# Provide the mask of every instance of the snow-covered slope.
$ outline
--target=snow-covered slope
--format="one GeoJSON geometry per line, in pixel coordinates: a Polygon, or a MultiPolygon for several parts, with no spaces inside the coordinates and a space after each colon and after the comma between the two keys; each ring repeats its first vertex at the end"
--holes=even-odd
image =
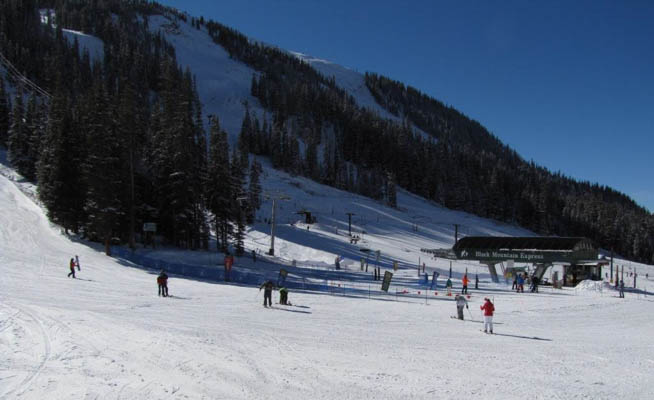
{"type": "Polygon", "coordinates": [[[351,95],[361,107],[367,108],[377,113],[380,117],[400,121],[400,119],[387,111],[377,103],[365,83],[364,77],[361,73],[328,61],[308,55],[296,52],[289,53],[304,61],[310,65],[324,76],[328,78],[334,78],[335,83],[351,95]]]}
{"type": "MultiPolygon", "coordinates": [[[[185,67],[189,67],[198,80],[198,91],[206,114],[218,115],[222,125],[233,139],[239,132],[245,112],[245,102],[249,105],[252,112],[261,120],[265,113],[258,100],[250,95],[251,76],[259,74],[246,65],[229,57],[228,53],[220,45],[215,44],[204,28],[197,29],[182,20],[170,16],[154,15],[149,21],[151,31],[163,33],[166,39],[175,47],[178,63],[185,67]]],[[[378,104],[365,84],[364,76],[358,72],[324,60],[295,52],[288,52],[310,65],[327,78],[334,78],[335,83],[353,97],[359,106],[372,110],[381,117],[400,122],[400,118],[393,115],[378,104]]],[[[425,133],[415,127],[416,131],[427,137],[425,133]]]]}
{"type": "MultiPolygon", "coordinates": [[[[591,399],[649,398],[654,350],[648,340],[653,327],[651,294],[627,293],[627,299],[618,299],[614,290],[543,290],[538,294],[514,294],[504,285],[493,285],[482,279],[482,289],[472,291],[465,323],[448,317],[456,312],[451,297],[395,293],[381,297],[344,296],[339,292],[292,292],[289,299],[295,306],[261,307],[261,293],[254,287],[188,280],[174,276],[168,281],[172,298],[158,298],[154,274],[134,267],[124,261],[106,257],[95,247],[66,237],[46,220],[44,213],[7,178],[0,175],[0,399],[216,399],[331,399],[335,398],[418,399],[451,398],[510,399],[587,398],[591,399]],[[495,336],[481,334],[479,306],[483,296],[492,297],[496,305],[495,336]],[[76,279],[67,278],[69,258],[78,254],[82,265],[76,279]]],[[[280,243],[279,252],[304,260],[321,259],[320,251],[331,253],[327,225],[306,230],[299,227],[279,232],[293,247],[280,243]]],[[[424,234],[421,226],[413,238],[402,232],[401,225],[411,223],[402,214],[375,207],[384,223],[367,228],[375,232],[374,242],[396,258],[424,234]]],[[[238,259],[235,268],[255,268],[276,273],[280,265],[238,259]]],[[[281,175],[273,178],[306,192],[320,189],[281,175]]],[[[345,196],[340,200],[360,213],[371,207],[369,203],[345,196]]],[[[461,222],[466,216],[433,209],[436,215],[461,222]]],[[[339,195],[326,190],[318,193],[327,207],[339,195]]],[[[469,265],[454,263],[454,273],[461,273],[469,265]]],[[[415,198],[415,206],[428,211],[427,205],[415,198]]],[[[477,229],[495,230],[491,222],[477,229]]],[[[304,269],[308,277],[320,267],[304,269]]],[[[653,282],[641,279],[642,290],[653,282]]],[[[359,284],[373,282],[359,277],[359,284]]],[[[304,201],[297,191],[295,202],[304,201]]],[[[5,170],[15,181],[21,178],[5,170]]]]}
{"type": "Polygon", "coordinates": [[[261,119],[265,112],[260,106],[258,100],[250,95],[250,88],[252,77],[258,73],[242,63],[231,58],[222,46],[215,44],[204,28],[199,30],[181,20],[158,15],[149,17],[149,26],[152,32],[162,32],[166,40],[170,42],[175,48],[178,62],[183,68],[189,68],[196,78],[198,93],[203,106],[204,115],[217,115],[220,120],[221,127],[229,132],[232,144],[240,131],[241,124],[245,115],[245,103],[247,102],[253,114],[261,119]]]}

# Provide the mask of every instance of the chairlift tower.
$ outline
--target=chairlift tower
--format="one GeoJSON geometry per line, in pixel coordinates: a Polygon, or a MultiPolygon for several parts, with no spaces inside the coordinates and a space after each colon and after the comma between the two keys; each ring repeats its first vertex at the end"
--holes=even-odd
{"type": "Polygon", "coordinates": [[[275,218],[276,200],[290,200],[290,197],[282,193],[267,193],[263,195],[272,200],[271,224],[271,237],[270,248],[268,254],[272,256],[274,255],[274,250],[275,228],[275,218]]]}
{"type": "Polygon", "coordinates": [[[348,228],[349,236],[352,236],[351,227],[351,220],[353,215],[355,215],[357,214],[350,212],[345,213],[348,215],[348,228]]]}

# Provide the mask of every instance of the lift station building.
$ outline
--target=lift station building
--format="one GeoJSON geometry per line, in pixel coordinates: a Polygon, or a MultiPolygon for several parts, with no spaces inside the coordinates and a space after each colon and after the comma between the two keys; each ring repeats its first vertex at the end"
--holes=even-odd
{"type": "Polygon", "coordinates": [[[489,272],[493,281],[499,282],[496,265],[513,260],[516,263],[530,263],[536,267],[532,276],[536,276],[542,283],[544,275],[548,268],[554,265],[561,265],[563,269],[563,286],[574,286],[578,282],[585,279],[602,280],[601,267],[609,263],[604,259],[599,259],[599,250],[590,239],[579,237],[514,237],[472,236],[462,238],[453,246],[452,250],[456,259],[477,261],[488,266],[489,272]]]}

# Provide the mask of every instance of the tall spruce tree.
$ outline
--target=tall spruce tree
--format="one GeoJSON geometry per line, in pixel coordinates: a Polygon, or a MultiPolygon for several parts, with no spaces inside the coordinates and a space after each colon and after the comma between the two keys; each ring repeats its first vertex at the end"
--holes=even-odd
{"type": "Polygon", "coordinates": [[[252,224],[255,219],[255,214],[261,205],[261,196],[262,190],[260,182],[260,177],[262,170],[261,164],[254,158],[250,166],[248,189],[248,214],[246,220],[247,224],[252,224]]]}
{"type": "Polygon", "coordinates": [[[11,125],[9,131],[7,143],[8,151],[8,159],[11,164],[21,175],[26,176],[28,172],[29,166],[30,138],[22,92],[19,91],[15,98],[14,105],[11,116],[11,125]]]}
{"type": "Polygon", "coordinates": [[[210,138],[209,147],[208,168],[206,190],[206,196],[208,208],[213,215],[218,249],[224,252],[228,251],[229,239],[233,230],[231,208],[232,190],[230,170],[229,147],[227,139],[227,134],[221,130],[218,118],[214,116],[210,120],[210,138]]]}
{"type": "Polygon", "coordinates": [[[242,158],[242,154],[236,148],[232,154],[231,165],[232,204],[232,215],[235,228],[233,234],[235,251],[238,255],[242,255],[244,251],[244,246],[245,226],[247,211],[249,204],[245,191],[245,180],[248,163],[248,158],[242,158]]]}
{"type": "Polygon", "coordinates": [[[70,229],[77,233],[80,226],[80,216],[84,202],[85,190],[80,190],[81,184],[81,173],[78,159],[74,153],[80,141],[77,137],[69,102],[61,93],[57,93],[52,100],[47,127],[42,143],[41,152],[37,166],[38,191],[40,199],[46,207],[49,218],[54,222],[62,226],[67,234],[70,229]]]}
{"type": "Polygon", "coordinates": [[[123,151],[118,135],[118,130],[113,102],[100,80],[96,85],[93,95],[90,100],[88,110],[90,119],[87,126],[87,155],[84,165],[85,186],[87,190],[86,201],[84,207],[87,217],[85,228],[85,234],[93,240],[104,242],[106,255],[110,255],[111,238],[119,231],[120,223],[124,218],[125,214],[121,195],[124,191],[125,182],[123,174],[124,168],[121,158],[123,151]]]}
{"type": "Polygon", "coordinates": [[[6,90],[5,85],[4,78],[0,76],[0,146],[5,147],[7,146],[7,142],[8,134],[10,123],[10,114],[11,106],[6,90]]]}

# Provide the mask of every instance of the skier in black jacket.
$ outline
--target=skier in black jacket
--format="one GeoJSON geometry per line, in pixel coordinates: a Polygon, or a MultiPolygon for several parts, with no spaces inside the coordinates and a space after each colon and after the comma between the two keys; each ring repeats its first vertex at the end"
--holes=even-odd
{"type": "Polygon", "coordinates": [[[259,290],[264,289],[264,302],[263,304],[265,308],[266,306],[266,301],[268,302],[268,306],[272,306],[272,290],[277,286],[270,280],[268,280],[261,285],[259,290]]]}

